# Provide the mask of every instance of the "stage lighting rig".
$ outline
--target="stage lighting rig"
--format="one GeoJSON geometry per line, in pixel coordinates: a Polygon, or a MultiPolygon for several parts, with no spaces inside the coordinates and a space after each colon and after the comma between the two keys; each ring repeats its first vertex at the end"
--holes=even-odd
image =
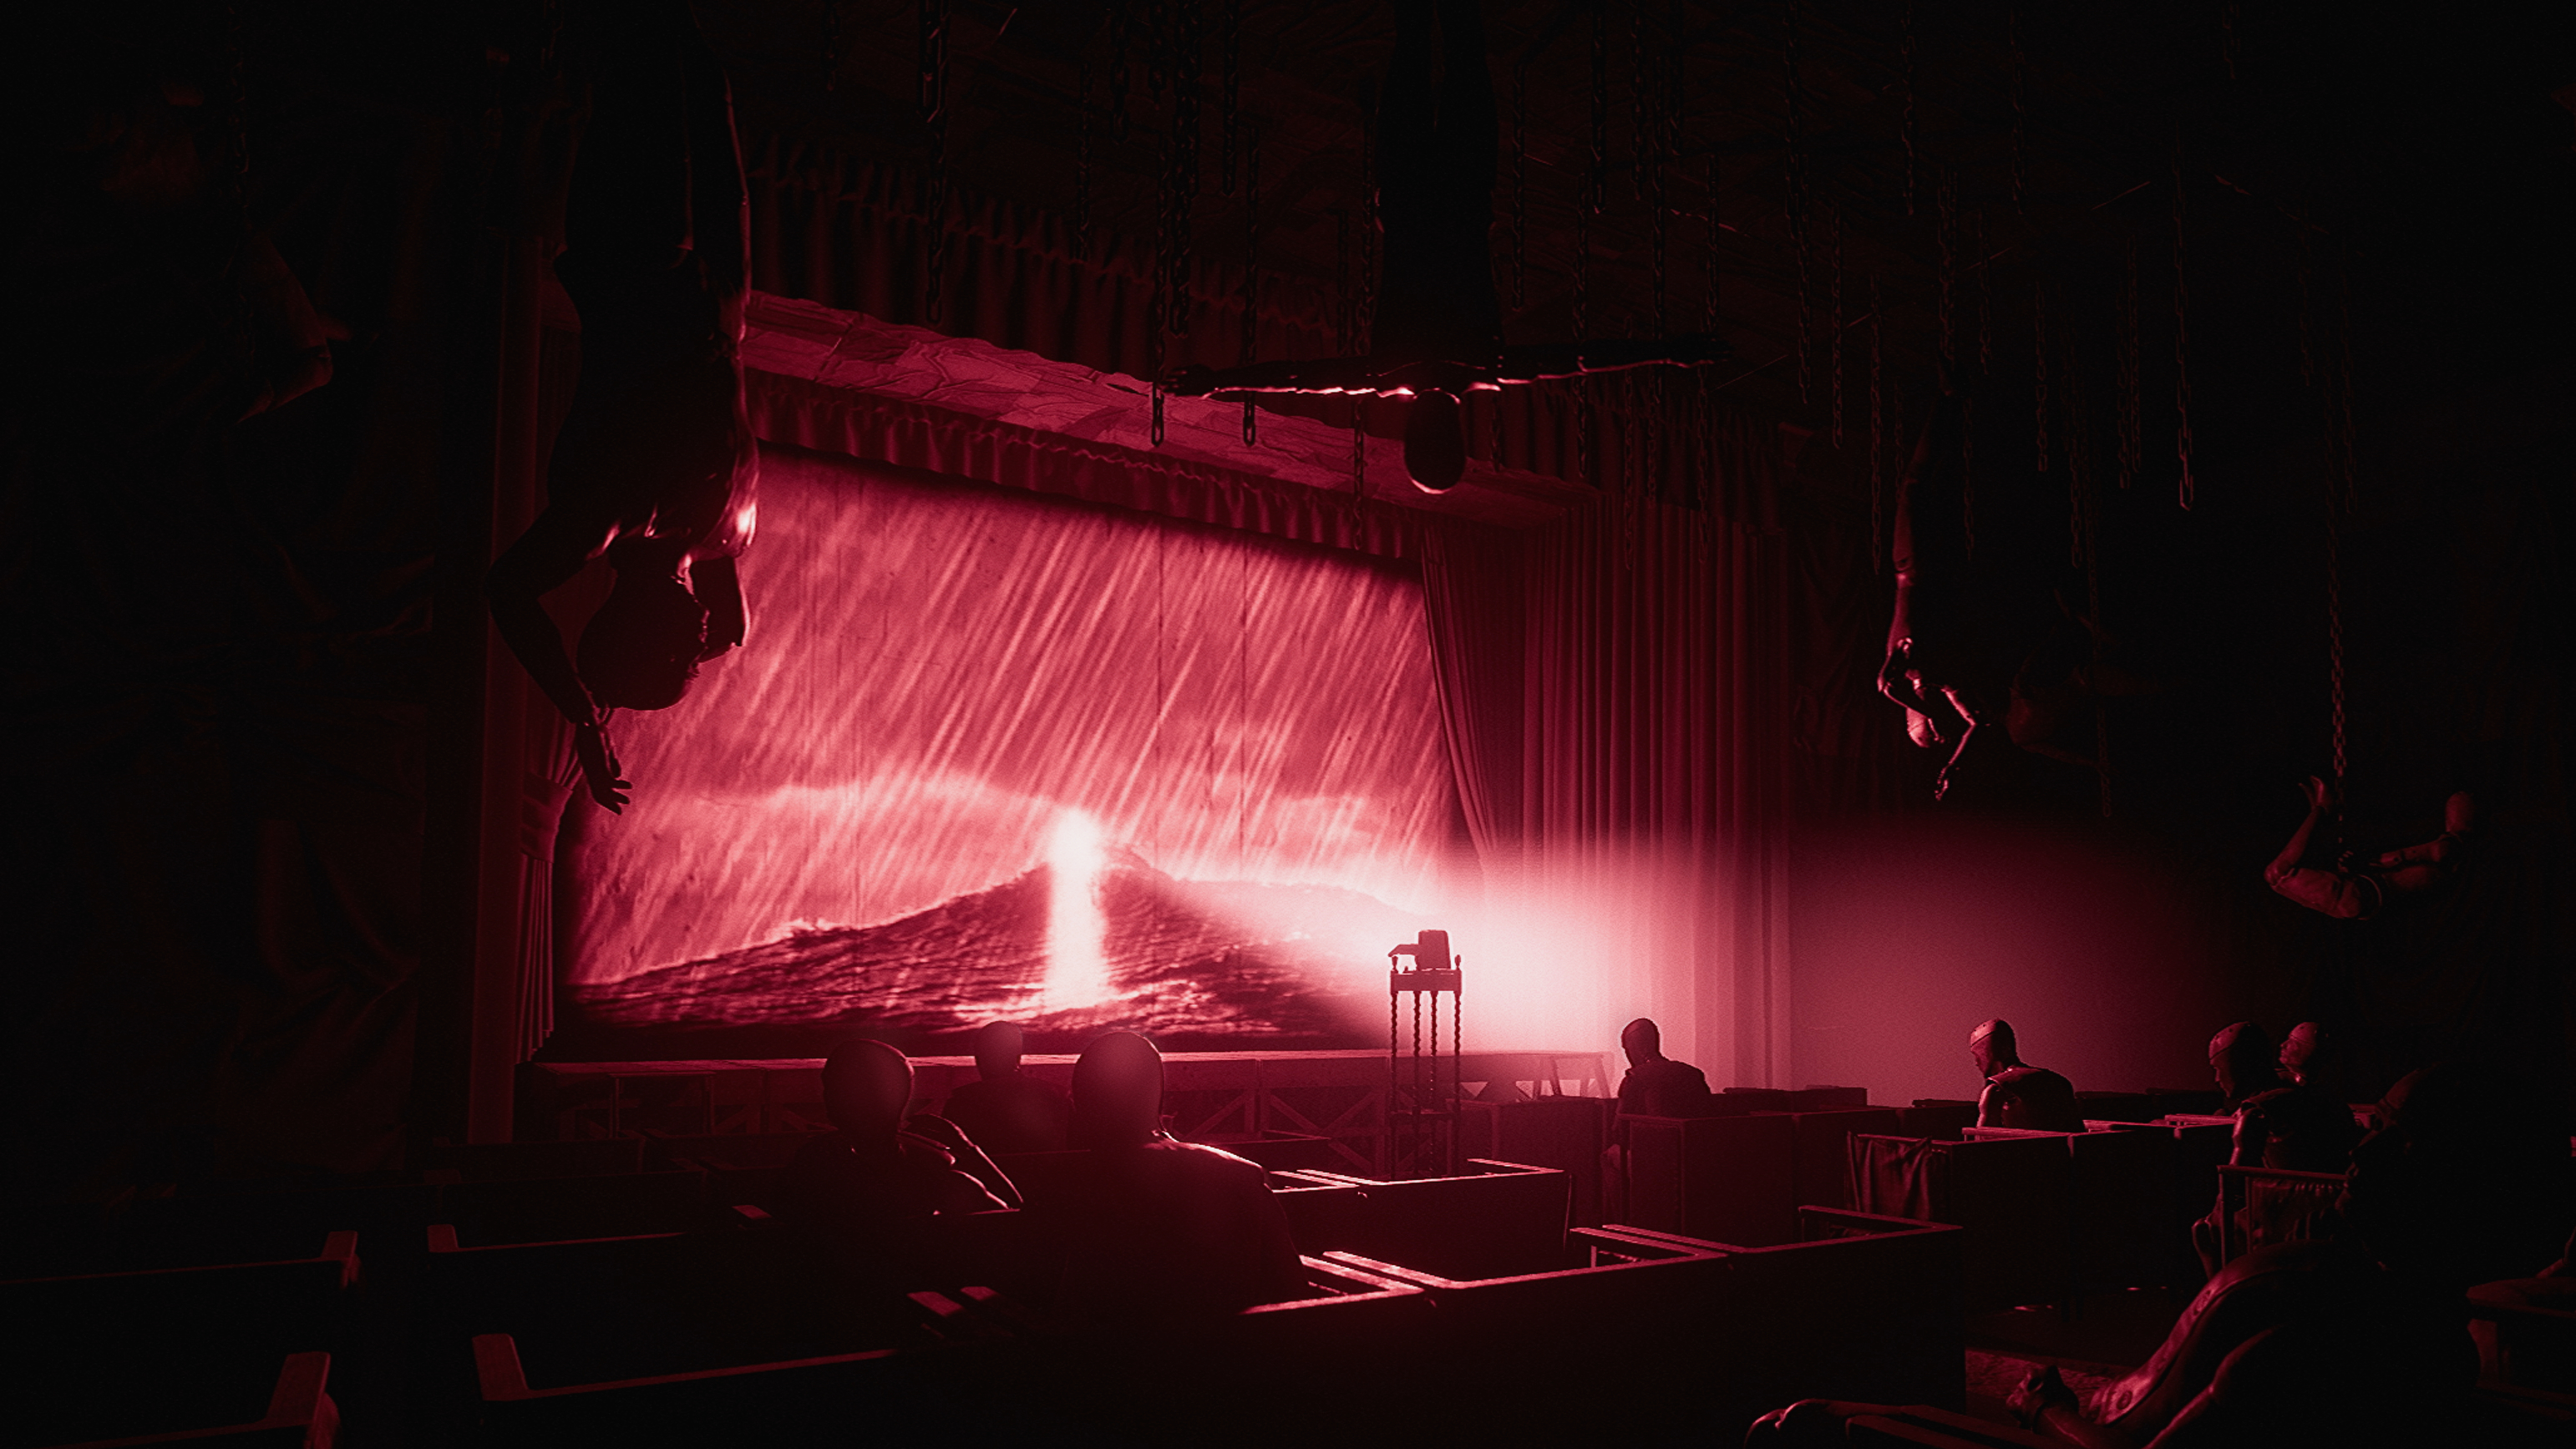
{"type": "Polygon", "coordinates": [[[1395,1178],[1454,1174],[1460,1109],[1462,958],[1452,955],[1447,931],[1425,928],[1412,941],[1389,948],[1389,1010],[1388,1177],[1395,1178]],[[1411,1055],[1408,1061],[1402,1053],[1399,1035],[1399,1002],[1408,995],[1412,1001],[1411,1055]],[[1445,1076],[1439,1038],[1441,996],[1449,997],[1450,1039],[1445,1076]],[[1430,1030],[1426,1039],[1424,1018],[1427,998],[1430,1030]]]}

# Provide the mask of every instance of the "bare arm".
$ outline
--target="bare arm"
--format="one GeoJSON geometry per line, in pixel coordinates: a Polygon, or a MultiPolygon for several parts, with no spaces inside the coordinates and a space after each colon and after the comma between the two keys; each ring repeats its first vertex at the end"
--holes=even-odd
{"type": "Polygon", "coordinates": [[[691,590],[708,611],[705,644],[699,657],[702,662],[744,643],[747,635],[747,609],[741,588],[736,558],[729,554],[693,560],[689,572],[691,590]]]}
{"type": "Polygon", "coordinates": [[[558,629],[541,604],[544,595],[573,578],[615,535],[616,523],[550,505],[492,567],[486,577],[485,590],[497,630],[536,684],[574,728],[575,750],[593,798],[612,811],[619,811],[628,798],[594,701],[578,676],[558,629]]]}

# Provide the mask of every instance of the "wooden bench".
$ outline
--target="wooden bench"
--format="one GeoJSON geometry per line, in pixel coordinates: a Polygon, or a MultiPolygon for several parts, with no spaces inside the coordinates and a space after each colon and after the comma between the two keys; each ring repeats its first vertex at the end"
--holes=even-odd
{"type": "Polygon", "coordinates": [[[1954,1225],[1809,1205],[1799,1208],[1799,1240],[1760,1247],[1714,1244],[1728,1255],[1731,1290],[1759,1330],[1739,1350],[1766,1392],[1777,1397],[1759,1412],[1795,1399],[1813,1397],[1963,1407],[1965,1394],[1962,1326],[1964,1229],[1954,1225]]]}
{"type": "Polygon", "coordinates": [[[1627,1206],[1624,1221],[1702,1239],[1757,1245],[1790,1241],[1796,1237],[1794,1182],[1797,1142],[1795,1123],[1789,1114],[1768,1112],[1700,1118],[1627,1117],[1627,1206]]]}
{"type": "Polygon", "coordinates": [[[609,1137],[584,1140],[481,1143],[464,1144],[436,1143],[425,1150],[421,1164],[435,1181],[499,1181],[630,1174],[645,1170],[645,1142],[640,1136],[628,1133],[609,1137]]]}
{"type": "Polygon", "coordinates": [[[2021,1134],[1955,1142],[1854,1133],[1848,1141],[1860,1210],[1881,1215],[1955,1224],[1967,1230],[1962,1250],[1965,1309],[1969,1312],[2064,1301],[2071,1289],[2069,1212],[2073,1161],[2062,1134],[2021,1134]]]}
{"type": "MultiPolygon", "coordinates": [[[[1418,1288],[1329,1262],[1307,1261],[1313,1295],[1192,1324],[1186,1334],[1150,1344],[1093,1344],[1056,1334],[1038,1315],[982,1288],[914,1293],[905,1302],[913,1321],[894,1344],[853,1352],[615,1377],[567,1378],[563,1363],[503,1332],[472,1339],[481,1421],[487,1441],[498,1444],[616,1443],[623,1445],[848,1442],[855,1438],[910,1442],[1031,1437],[1153,1437],[1141,1414],[1162,1425],[1242,1421],[1248,1407],[1285,1384],[1331,1383],[1340,1398],[1354,1385],[1397,1382],[1383,1368],[1435,1334],[1429,1302],[1418,1288]]],[[[1277,1431],[1309,1432],[1296,1416],[1258,1414],[1239,1432],[1226,1430],[1228,1440],[1271,1439],[1277,1431]]]]}
{"type": "Polygon", "coordinates": [[[1385,1182],[1317,1170],[1278,1175],[1345,1191],[1315,1194],[1282,1193],[1280,1199],[1301,1252],[1320,1257],[1341,1250],[1460,1277],[1484,1276],[1523,1268],[1560,1266],[1565,1250],[1570,1200],[1570,1175],[1560,1170],[1471,1158],[1469,1175],[1385,1182]]]}
{"type": "Polygon", "coordinates": [[[544,1178],[512,1178],[448,1183],[439,1187],[433,1210],[438,1220],[453,1227],[461,1243],[479,1246],[682,1231],[708,1220],[709,1175],[691,1167],[657,1171],[544,1178]]]}
{"type": "Polygon", "coordinates": [[[11,1331],[12,1398],[0,1421],[0,1444],[46,1445],[255,1428],[273,1438],[299,1413],[308,1424],[327,1418],[322,1391],[331,1352],[343,1330],[347,1298],[358,1277],[357,1236],[338,1232],[316,1256],[265,1263],[20,1280],[0,1284],[0,1319],[11,1331]]]}

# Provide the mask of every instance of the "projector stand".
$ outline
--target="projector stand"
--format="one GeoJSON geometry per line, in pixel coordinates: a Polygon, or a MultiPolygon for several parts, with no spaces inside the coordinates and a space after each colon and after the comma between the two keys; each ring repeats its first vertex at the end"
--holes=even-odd
{"type": "Polygon", "coordinates": [[[1457,1168],[1456,1150],[1460,1112],[1460,1010],[1462,974],[1457,958],[1419,957],[1411,968],[1395,967],[1396,953],[1390,953],[1388,1153],[1385,1175],[1390,1180],[1453,1175],[1457,1168]],[[1403,1055],[1398,1028],[1400,1002],[1409,995],[1412,1003],[1410,1057],[1403,1055]],[[1449,997],[1450,1044],[1445,1059],[1439,1043],[1442,996],[1449,997]],[[1429,1034],[1425,1038],[1425,1002],[1429,1006],[1429,1034]]]}

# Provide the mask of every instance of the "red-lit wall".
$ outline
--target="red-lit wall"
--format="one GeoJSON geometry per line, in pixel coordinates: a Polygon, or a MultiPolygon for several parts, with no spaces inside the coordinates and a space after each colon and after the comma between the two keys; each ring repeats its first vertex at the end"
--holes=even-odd
{"type": "Polygon", "coordinates": [[[2220,950],[2199,893],[2169,858],[2070,829],[1925,816],[1805,841],[1794,876],[1793,1070],[1802,1083],[1868,1086],[1873,1101],[1903,1104],[1917,1097],[1970,1098],[1981,1087],[1965,1046],[1972,1027],[1999,1015],[2016,1026],[2026,1061],[2065,1073],[2080,1091],[2207,1086],[2207,1038],[2247,1010],[2219,970],[2220,950]]]}

